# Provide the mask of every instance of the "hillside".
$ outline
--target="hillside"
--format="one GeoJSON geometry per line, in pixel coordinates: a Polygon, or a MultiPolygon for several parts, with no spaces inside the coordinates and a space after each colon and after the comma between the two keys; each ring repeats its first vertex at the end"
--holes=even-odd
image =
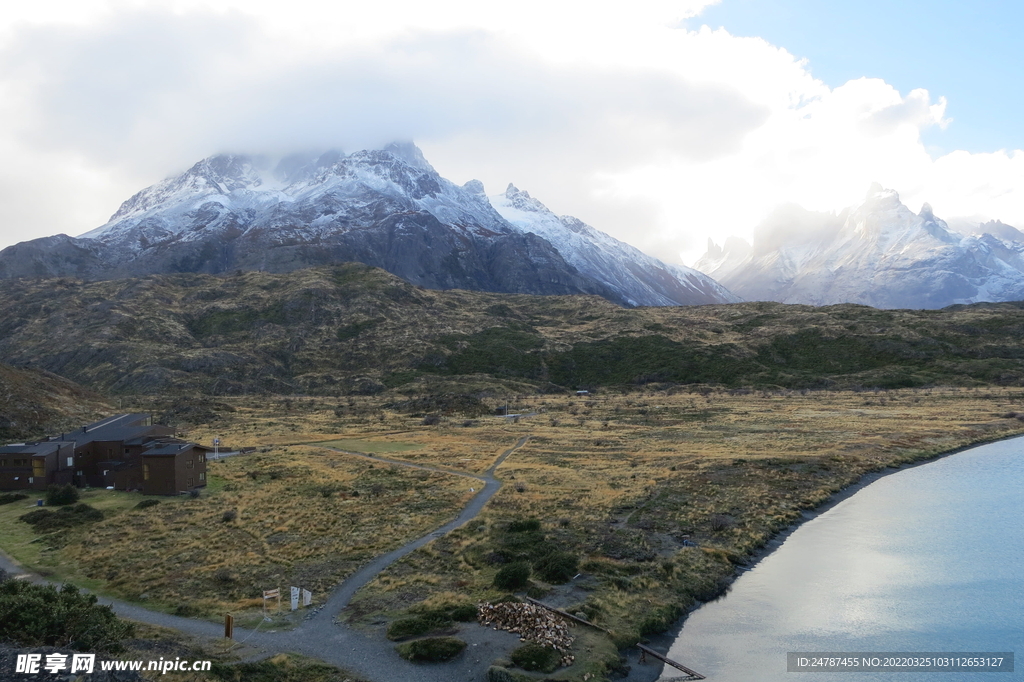
{"type": "Polygon", "coordinates": [[[90,422],[113,410],[113,406],[102,397],[68,380],[45,371],[15,368],[0,362],[0,442],[52,433],[77,427],[84,423],[90,422]]]}
{"type": "Polygon", "coordinates": [[[11,281],[0,294],[0,356],[13,364],[43,368],[100,391],[119,393],[372,393],[425,378],[484,374],[560,388],[657,382],[720,384],[729,387],[883,387],[984,383],[1019,385],[1024,381],[1024,309],[1018,303],[960,305],[942,310],[879,310],[851,304],[823,307],[763,303],[624,309],[596,296],[535,296],[421,289],[383,271],[356,263],[280,274],[251,272],[222,277],[192,274],[87,283],[71,280],[11,281]]]}

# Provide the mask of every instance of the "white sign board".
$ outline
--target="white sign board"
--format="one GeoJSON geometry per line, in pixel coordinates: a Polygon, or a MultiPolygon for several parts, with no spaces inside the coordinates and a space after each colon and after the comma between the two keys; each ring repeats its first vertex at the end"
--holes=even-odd
{"type": "Polygon", "coordinates": [[[299,604],[300,592],[300,588],[292,586],[291,588],[291,610],[293,611],[297,610],[299,604]]]}
{"type": "Polygon", "coordinates": [[[306,607],[310,606],[312,601],[312,593],[308,590],[302,589],[302,606],[306,607]]]}

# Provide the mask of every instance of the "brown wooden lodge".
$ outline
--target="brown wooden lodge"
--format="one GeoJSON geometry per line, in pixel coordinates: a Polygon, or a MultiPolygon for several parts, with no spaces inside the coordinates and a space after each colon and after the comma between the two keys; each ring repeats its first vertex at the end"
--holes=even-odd
{"type": "Polygon", "coordinates": [[[173,495],[206,486],[207,454],[212,449],[175,438],[173,428],[153,423],[149,414],[122,414],[87,425],[72,432],[50,437],[42,441],[0,446],[0,490],[45,490],[52,484],[72,484],[78,487],[111,487],[115,489],[139,491],[147,495],[173,495]]]}

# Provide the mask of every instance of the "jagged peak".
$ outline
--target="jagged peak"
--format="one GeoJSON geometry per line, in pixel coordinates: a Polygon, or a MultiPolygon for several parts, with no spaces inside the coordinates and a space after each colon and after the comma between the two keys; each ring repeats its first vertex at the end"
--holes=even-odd
{"type": "Polygon", "coordinates": [[[466,182],[461,188],[470,194],[474,195],[486,197],[486,194],[484,184],[479,180],[473,179],[466,182]]]}
{"type": "Polygon", "coordinates": [[[928,202],[924,202],[918,214],[921,217],[926,220],[934,220],[935,218],[933,210],[931,206],[928,202]]]}
{"type": "Polygon", "coordinates": [[[415,168],[426,171],[434,172],[433,168],[425,158],[420,149],[412,141],[397,141],[389,143],[380,150],[390,154],[396,158],[415,168]]]}
{"type": "Polygon", "coordinates": [[[551,211],[540,201],[530,196],[527,191],[518,189],[514,184],[510,182],[504,193],[504,197],[509,201],[510,205],[519,210],[524,211],[543,213],[551,213],[551,211]]]}

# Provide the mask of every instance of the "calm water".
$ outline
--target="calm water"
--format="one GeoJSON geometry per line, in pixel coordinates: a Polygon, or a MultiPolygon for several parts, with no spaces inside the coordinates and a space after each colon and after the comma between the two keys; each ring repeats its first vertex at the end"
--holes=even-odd
{"type": "MultiPolygon", "coordinates": [[[[880,479],[799,528],[776,551],[738,579],[725,597],[692,613],[668,655],[707,676],[710,682],[790,682],[904,680],[982,680],[989,682],[1024,680],[1024,437],[982,446],[880,479]],[[786,651],[859,651],[920,652],[1015,651],[1015,673],[786,673],[786,651]]],[[[676,677],[667,667],[662,679],[676,677]]]]}

